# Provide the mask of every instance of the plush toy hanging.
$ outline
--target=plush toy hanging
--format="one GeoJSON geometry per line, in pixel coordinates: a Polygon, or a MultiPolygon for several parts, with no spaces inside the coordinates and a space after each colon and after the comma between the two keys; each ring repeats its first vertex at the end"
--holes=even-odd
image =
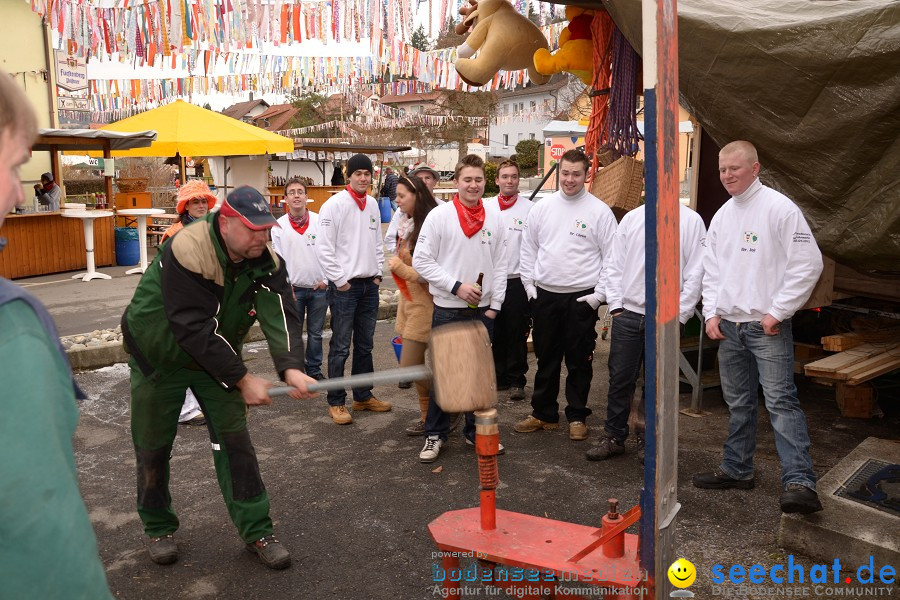
{"type": "Polygon", "coordinates": [[[490,81],[499,70],[513,71],[527,69],[531,83],[546,84],[550,79],[537,71],[533,59],[535,51],[549,48],[547,41],[537,26],[515,10],[508,0],[469,0],[470,5],[459,8],[464,20],[456,28],[457,33],[462,34],[472,28],[464,43],[458,47],[455,67],[461,79],[471,86],[480,86],[490,81]]]}
{"type": "Polygon", "coordinates": [[[591,30],[591,24],[596,11],[572,6],[566,6],[565,15],[569,22],[560,34],[558,42],[558,50],[551,54],[548,48],[539,49],[534,53],[533,61],[538,73],[548,76],[565,71],[572,73],[578,77],[587,85],[591,85],[593,76],[593,42],[591,30]]]}

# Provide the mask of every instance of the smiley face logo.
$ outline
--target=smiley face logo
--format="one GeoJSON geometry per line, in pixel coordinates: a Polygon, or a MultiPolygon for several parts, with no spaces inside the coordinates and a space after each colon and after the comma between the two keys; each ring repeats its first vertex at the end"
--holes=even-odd
{"type": "Polygon", "coordinates": [[[669,568],[667,572],[668,578],[672,585],[679,588],[686,588],[693,584],[696,578],[696,570],[693,564],[684,558],[680,558],[673,563],[669,568]]]}

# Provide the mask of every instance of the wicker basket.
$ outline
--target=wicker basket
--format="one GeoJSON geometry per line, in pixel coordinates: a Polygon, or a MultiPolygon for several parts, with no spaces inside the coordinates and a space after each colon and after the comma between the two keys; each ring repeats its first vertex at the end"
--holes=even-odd
{"type": "Polygon", "coordinates": [[[643,162],[628,156],[624,156],[596,173],[591,184],[591,193],[602,200],[612,208],[628,211],[639,206],[644,183],[643,168],[643,162]]]}
{"type": "Polygon", "coordinates": [[[115,180],[119,191],[124,193],[145,192],[149,183],[149,178],[119,178],[115,180]]]}

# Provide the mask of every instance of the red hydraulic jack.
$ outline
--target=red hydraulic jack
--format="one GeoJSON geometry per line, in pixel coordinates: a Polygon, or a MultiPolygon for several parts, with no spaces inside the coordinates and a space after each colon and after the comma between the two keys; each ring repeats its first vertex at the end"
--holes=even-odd
{"type": "Polygon", "coordinates": [[[499,429],[496,409],[475,411],[476,447],[481,488],[480,507],[446,512],[429,524],[429,531],[440,552],[443,567],[434,569],[435,583],[442,585],[442,598],[461,598],[463,584],[474,582],[503,589],[508,594],[519,599],[598,598],[578,594],[575,589],[591,585],[604,588],[603,599],[608,600],[627,600],[652,596],[638,564],[638,536],[626,533],[626,529],[640,519],[640,508],[635,506],[623,514],[618,514],[618,501],[611,498],[609,512],[603,517],[601,529],[496,509],[496,491],[499,480],[497,457],[499,446],[499,429]],[[478,562],[463,570],[459,558],[469,558],[478,562]]]}

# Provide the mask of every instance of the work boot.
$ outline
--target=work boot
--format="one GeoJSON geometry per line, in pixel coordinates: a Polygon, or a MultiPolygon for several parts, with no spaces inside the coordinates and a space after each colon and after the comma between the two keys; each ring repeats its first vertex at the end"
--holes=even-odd
{"type": "Polygon", "coordinates": [[[643,435],[636,435],[636,442],[637,456],[639,461],[641,465],[644,465],[645,459],[645,441],[643,435]]]}
{"type": "Polygon", "coordinates": [[[424,421],[416,420],[413,424],[409,426],[405,429],[405,433],[410,436],[420,436],[424,435],[425,431],[425,425],[424,421]]]}
{"type": "Polygon", "coordinates": [[[790,483],[785,486],[785,489],[780,498],[780,505],[783,513],[791,513],[810,514],[816,512],[821,511],[823,508],[815,491],[799,483],[790,483]]]}
{"type": "Polygon", "coordinates": [[[206,420],[205,416],[201,413],[190,419],[189,420],[178,423],[182,425],[195,426],[202,426],[206,424],[206,420]]]}
{"type": "Polygon", "coordinates": [[[545,422],[530,415],[518,422],[514,426],[514,431],[522,433],[528,433],[537,431],[542,429],[549,430],[555,430],[559,428],[559,424],[557,423],[545,422]]]}
{"type": "Polygon", "coordinates": [[[341,425],[352,423],[352,417],[343,404],[338,406],[329,406],[328,411],[334,423],[341,425]]]}
{"type": "Polygon", "coordinates": [[[616,440],[608,434],[604,432],[599,439],[598,444],[591,448],[586,453],[586,458],[591,461],[601,461],[616,455],[623,454],[625,449],[623,441],[616,440]]]}
{"type": "Polygon", "coordinates": [[[272,569],[280,570],[285,569],[291,564],[291,557],[289,551],[272,535],[268,535],[252,543],[246,545],[247,550],[258,555],[260,561],[268,567],[272,569]]]}
{"type": "Polygon", "coordinates": [[[149,547],[149,553],[152,561],[161,565],[167,565],[176,562],[177,558],[178,550],[172,534],[167,535],[154,538],[150,538],[149,547]]]}
{"type": "Polygon", "coordinates": [[[360,411],[369,410],[375,412],[386,412],[392,410],[392,404],[388,402],[379,400],[373,396],[363,401],[358,401],[354,400],[352,404],[353,411],[360,411]]]}
{"type": "Polygon", "coordinates": [[[585,423],[580,421],[576,421],[569,424],[569,436],[571,441],[581,441],[587,439],[589,430],[585,423]]]}
{"type": "Polygon", "coordinates": [[[732,478],[717,468],[715,471],[695,474],[692,479],[693,486],[702,489],[752,489],[755,485],[755,479],[753,478],[742,480],[732,478]]]}
{"type": "Polygon", "coordinates": [[[518,387],[512,386],[509,391],[509,400],[524,400],[526,396],[525,395],[525,391],[523,387],[518,387]]]}
{"type": "Polygon", "coordinates": [[[431,463],[438,459],[443,442],[437,435],[427,437],[425,444],[419,455],[420,462],[425,463],[431,463]]]}

